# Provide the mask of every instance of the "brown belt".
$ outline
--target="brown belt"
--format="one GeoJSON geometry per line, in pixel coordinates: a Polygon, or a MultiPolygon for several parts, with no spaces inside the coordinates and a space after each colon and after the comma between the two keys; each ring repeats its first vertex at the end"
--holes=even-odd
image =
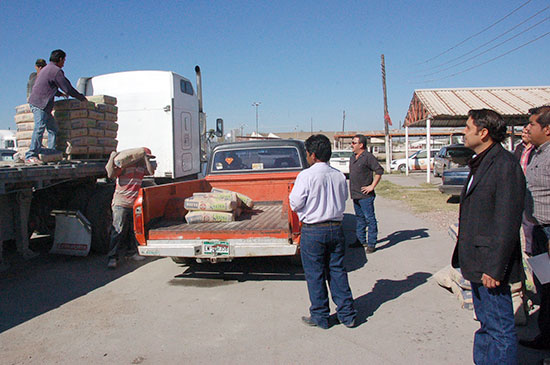
{"type": "Polygon", "coordinates": [[[307,227],[315,227],[330,226],[334,226],[341,225],[342,222],[340,221],[324,221],[326,222],[312,223],[302,223],[302,226],[307,227]]]}

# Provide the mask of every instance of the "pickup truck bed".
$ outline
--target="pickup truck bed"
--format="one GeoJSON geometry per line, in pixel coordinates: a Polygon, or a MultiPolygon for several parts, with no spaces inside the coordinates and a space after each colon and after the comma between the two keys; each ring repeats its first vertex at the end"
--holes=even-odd
{"type": "Polygon", "coordinates": [[[194,238],[199,231],[204,238],[204,233],[212,233],[218,235],[221,233],[231,233],[234,237],[236,232],[246,232],[247,236],[255,232],[259,234],[283,232],[288,236],[288,220],[286,215],[282,216],[283,208],[283,201],[273,201],[271,202],[256,202],[253,211],[244,211],[238,219],[234,222],[220,223],[206,223],[190,224],[171,221],[161,220],[156,223],[151,225],[149,232],[149,238],[154,239],[160,236],[164,237],[168,234],[176,234],[184,239],[190,232],[194,238]]]}

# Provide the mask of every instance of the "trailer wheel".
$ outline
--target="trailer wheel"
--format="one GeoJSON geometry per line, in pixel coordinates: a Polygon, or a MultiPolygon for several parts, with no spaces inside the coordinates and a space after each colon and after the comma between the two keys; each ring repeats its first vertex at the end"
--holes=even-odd
{"type": "Polygon", "coordinates": [[[188,266],[195,262],[195,259],[188,258],[184,257],[171,257],[172,261],[176,263],[177,264],[186,265],[188,266]]]}
{"type": "Polygon", "coordinates": [[[103,186],[98,186],[95,191],[90,197],[85,214],[92,226],[92,243],[91,247],[95,252],[102,253],[108,253],[110,246],[110,232],[112,221],[111,203],[114,191],[114,186],[105,185],[103,186]]]}

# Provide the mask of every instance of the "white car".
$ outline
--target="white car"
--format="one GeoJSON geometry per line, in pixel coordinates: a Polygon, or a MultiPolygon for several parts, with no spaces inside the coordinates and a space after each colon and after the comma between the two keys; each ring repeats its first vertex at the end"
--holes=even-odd
{"type": "MultiPolygon", "coordinates": [[[[427,150],[419,150],[411,155],[409,158],[409,170],[427,170],[427,150]]],[[[398,170],[401,172],[406,172],[406,159],[404,158],[402,159],[392,160],[391,165],[390,163],[391,170],[398,170]]],[[[434,162],[434,158],[439,151],[440,150],[430,150],[431,157],[430,162],[431,169],[433,170],[434,162]]]]}
{"type": "Polygon", "coordinates": [[[333,150],[331,157],[329,161],[330,166],[335,168],[341,171],[347,176],[349,175],[349,166],[350,158],[353,154],[353,151],[349,150],[333,150]]]}

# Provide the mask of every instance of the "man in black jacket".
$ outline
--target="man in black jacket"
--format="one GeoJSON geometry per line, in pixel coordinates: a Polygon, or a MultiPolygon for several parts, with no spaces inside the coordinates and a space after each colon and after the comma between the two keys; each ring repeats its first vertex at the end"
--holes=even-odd
{"type": "Polygon", "coordinates": [[[512,154],[503,149],[501,143],[506,135],[506,126],[501,116],[491,109],[469,110],[467,123],[464,132],[464,145],[474,150],[477,155],[470,163],[470,174],[461,195],[458,238],[452,260],[454,267],[460,267],[464,278],[471,282],[475,313],[482,327],[475,333],[473,355],[475,364],[517,364],[517,339],[514,324],[514,316],[509,283],[521,281],[523,273],[521,263],[521,249],[519,231],[521,225],[525,192],[525,180],[521,167],[512,154]]]}

